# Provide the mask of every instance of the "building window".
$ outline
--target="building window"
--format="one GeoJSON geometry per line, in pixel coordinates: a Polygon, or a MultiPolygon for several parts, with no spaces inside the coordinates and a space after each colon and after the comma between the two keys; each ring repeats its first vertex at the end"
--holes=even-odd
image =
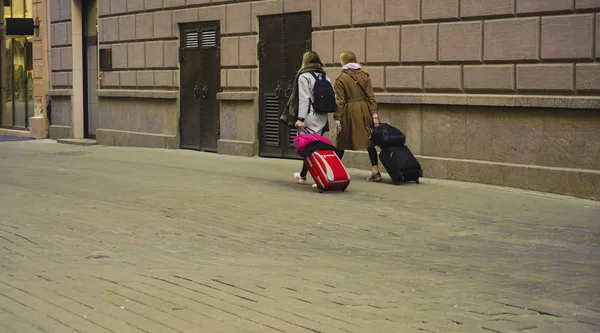
{"type": "Polygon", "coordinates": [[[9,6],[6,5],[7,2],[5,0],[4,13],[5,18],[33,18],[32,14],[33,0],[11,0],[9,6]]]}

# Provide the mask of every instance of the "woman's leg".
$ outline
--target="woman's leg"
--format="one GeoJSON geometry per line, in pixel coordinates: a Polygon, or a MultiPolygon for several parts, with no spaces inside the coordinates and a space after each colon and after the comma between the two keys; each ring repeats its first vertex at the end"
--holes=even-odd
{"type": "Polygon", "coordinates": [[[300,173],[294,173],[294,178],[301,184],[305,184],[307,180],[308,167],[307,166],[305,162],[303,162],[303,165],[300,173]]]}
{"type": "Polygon", "coordinates": [[[378,166],[378,161],[377,150],[373,147],[368,147],[367,150],[372,167],[372,175],[367,179],[370,181],[378,182],[382,180],[382,179],[378,166]]]}

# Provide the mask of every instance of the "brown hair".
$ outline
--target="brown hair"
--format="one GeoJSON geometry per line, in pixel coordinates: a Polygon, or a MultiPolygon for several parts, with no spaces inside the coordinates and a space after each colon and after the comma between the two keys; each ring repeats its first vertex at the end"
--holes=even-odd
{"type": "Polygon", "coordinates": [[[305,53],[304,52],[302,64],[300,71],[309,65],[309,64],[314,63],[318,64],[323,67],[324,65],[321,60],[320,57],[317,52],[313,51],[309,51],[305,53]]]}
{"type": "Polygon", "coordinates": [[[350,63],[357,63],[357,58],[353,51],[345,51],[341,53],[340,58],[342,62],[343,65],[350,63]]]}

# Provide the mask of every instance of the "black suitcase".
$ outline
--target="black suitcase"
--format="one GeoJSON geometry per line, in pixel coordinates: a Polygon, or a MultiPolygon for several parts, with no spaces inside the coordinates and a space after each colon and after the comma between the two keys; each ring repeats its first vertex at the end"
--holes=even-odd
{"type": "Polygon", "coordinates": [[[390,176],[395,185],[400,183],[413,181],[419,184],[419,178],[423,177],[423,172],[420,164],[408,147],[405,146],[401,147],[396,147],[386,148],[381,151],[379,155],[380,160],[390,176]]]}

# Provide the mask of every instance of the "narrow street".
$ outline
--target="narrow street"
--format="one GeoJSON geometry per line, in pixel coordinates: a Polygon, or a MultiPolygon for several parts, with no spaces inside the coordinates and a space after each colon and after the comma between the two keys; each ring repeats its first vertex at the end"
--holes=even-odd
{"type": "Polygon", "coordinates": [[[426,332],[472,332],[577,333],[600,332],[600,203],[520,190],[430,179],[401,186],[367,183],[365,171],[352,170],[353,182],[346,193],[318,194],[314,188],[293,183],[292,173],[299,170],[300,161],[234,157],[189,151],[66,145],[45,141],[0,142],[0,332],[93,333],[252,332],[403,333],[426,332]]]}

